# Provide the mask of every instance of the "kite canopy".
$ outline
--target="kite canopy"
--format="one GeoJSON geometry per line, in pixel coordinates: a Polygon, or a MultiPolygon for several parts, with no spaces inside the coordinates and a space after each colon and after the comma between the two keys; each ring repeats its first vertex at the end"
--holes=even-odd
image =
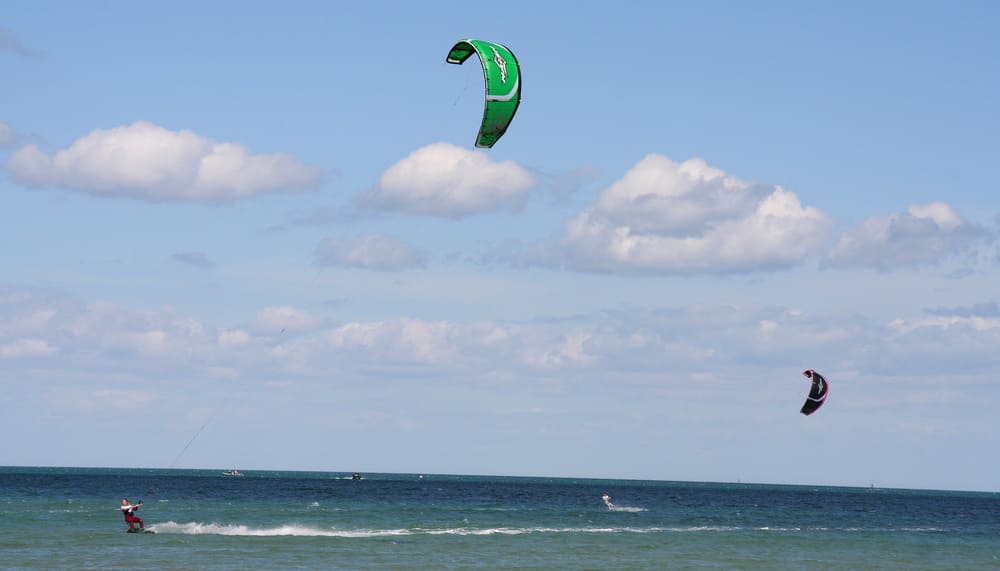
{"type": "Polygon", "coordinates": [[[814,370],[809,369],[803,372],[803,375],[813,380],[812,382],[809,394],[800,412],[807,416],[818,410],[824,403],[827,397],[829,389],[829,384],[823,376],[814,370]]]}
{"type": "Polygon", "coordinates": [[[447,57],[447,63],[460,65],[474,53],[478,54],[484,72],[486,88],[485,107],[481,126],[476,141],[476,147],[491,148],[505,132],[513,118],[519,105],[521,92],[520,69],[516,58],[508,48],[500,44],[476,39],[464,39],[453,45],[447,57]]]}

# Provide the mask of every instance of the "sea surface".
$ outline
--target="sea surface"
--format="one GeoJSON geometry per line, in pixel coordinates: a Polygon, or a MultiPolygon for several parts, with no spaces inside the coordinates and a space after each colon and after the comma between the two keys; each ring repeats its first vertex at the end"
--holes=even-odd
{"type": "Polygon", "coordinates": [[[1000,569],[1000,494],[891,489],[643,481],[397,474],[366,474],[354,481],[349,473],[245,471],[245,477],[226,477],[218,470],[170,470],[0,467],[0,569],[203,569],[486,570],[503,569],[538,570],[787,569],[791,570],[890,569],[1000,569]],[[138,513],[155,534],[130,534],[118,507],[122,497],[145,502],[138,513]],[[600,498],[605,491],[613,497],[614,509],[609,509],[600,498]]]}

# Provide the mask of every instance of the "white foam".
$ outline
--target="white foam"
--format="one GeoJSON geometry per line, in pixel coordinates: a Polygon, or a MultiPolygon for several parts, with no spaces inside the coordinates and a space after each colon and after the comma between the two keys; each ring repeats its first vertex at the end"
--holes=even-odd
{"type": "MultiPolygon", "coordinates": [[[[195,522],[181,523],[171,521],[148,526],[152,530],[158,533],[196,535],[214,535],[260,537],[287,536],[353,538],[368,538],[414,536],[480,536],[577,533],[600,534],[637,534],[691,532],[722,532],[740,530],[744,528],[720,526],[654,527],[611,526],[607,527],[506,527],[484,528],[461,527],[447,528],[348,529],[323,528],[292,524],[287,524],[274,527],[256,528],[245,525],[195,522]]],[[[765,531],[769,528],[757,528],[765,531]]],[[[773,527],[770,531],[776,531],[773,527]]]]}
{"type": "Polygon", "coordinates": [[[744,528],[731,526],[689,526],[691,527],[675,528],[670,528],[670,531],[681,532],[701,532],[703,531],[714,532],[740,531],[744,528]]]}
{"type": "Polygon", "coordinates": [[[161,524],[154,525],[149,528],[159,533],[168,533],[194,535],[215,535],[259,537],[285,536],[322,537],[377,537],[401,535],[410,535],[409,530],[400,529],[372,530],[368,529],[352,530],[323,529],[293,524],[289,524],[267,528],[254,528],[243,525],[192,522],[188,523],[178,523],[171,521],[161,524]]]}
{"type": "Polygon", "coordinates": [[[639,507],[619,506],[610,507],[610,511],[616,512],[635,513],[643,512],[648,511],[644,508],[639,507]]]}

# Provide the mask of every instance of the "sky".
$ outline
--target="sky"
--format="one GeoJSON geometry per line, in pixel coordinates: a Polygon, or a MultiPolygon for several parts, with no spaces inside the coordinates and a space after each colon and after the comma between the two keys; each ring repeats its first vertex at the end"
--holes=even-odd
{"type": "Polygon", "coordinates": [[[1000,491],[1000,169],[1000,77],[995,72],[1000,8],[995,2],[761,2],[422,3],[13,1],[0,16],[0,465],[160,467],[475,474],[810,484],[1000,491]],[[522,102],[508,131],[492,149],[474,148],[484,101],[482,71],[474,57],[460,67],[444,62],[451,45],[466,37],[502,42],[517,55],[523,74],[522,102]],[[803,369],[820,370],[832,384],[826,406],[808,418],[798,412],[809,388],[803,369]]]}

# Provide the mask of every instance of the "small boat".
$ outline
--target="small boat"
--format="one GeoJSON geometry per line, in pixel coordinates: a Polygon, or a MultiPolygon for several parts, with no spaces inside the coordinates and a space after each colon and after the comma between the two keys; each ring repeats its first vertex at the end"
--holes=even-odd
{"type": "Polygon", "coordinates": [[[237,477],[241,477],[245,476],[245,474],[235,469],[225,471],[221,474],[225,476],[237,477]]]}

